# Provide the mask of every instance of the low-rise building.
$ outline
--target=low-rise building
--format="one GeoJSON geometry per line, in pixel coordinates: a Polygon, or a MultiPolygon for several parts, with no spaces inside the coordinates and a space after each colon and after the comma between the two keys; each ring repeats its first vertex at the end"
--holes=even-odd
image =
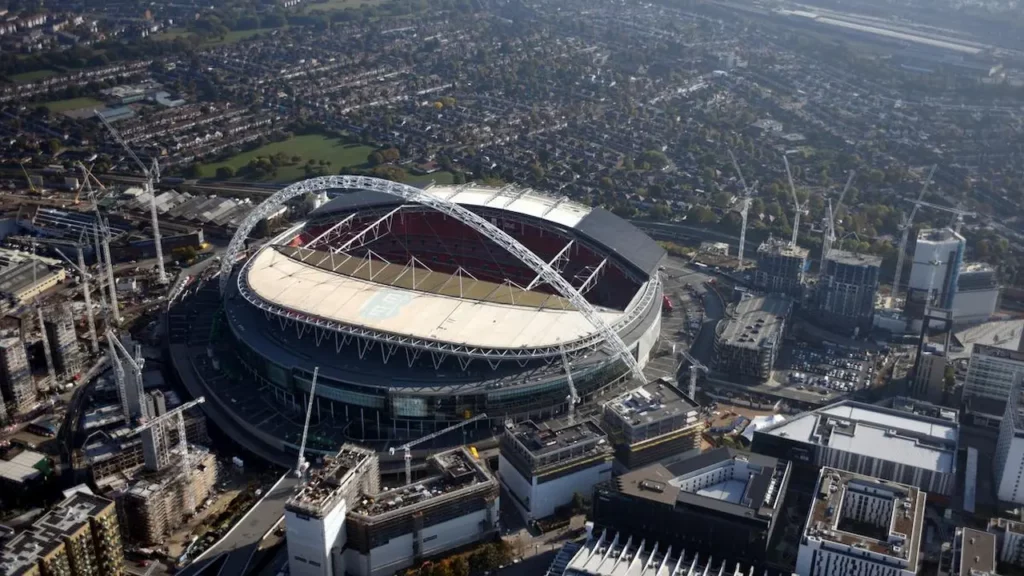
{"type": "Polygon", "coordinates": [[[594,485],[611,478],[613,454],[605,433],[590,419],[577,421],[557,420],[538,425],[531,421],[506,427],[500,439],[499,467],[498,475],[519,512],[528,519],[540,519],[554,514],[557,508],[570,504],[575,494],[588,494],[594,485]]]}
{"type": "Polygon", "coordinates": [[[856,576],[864,574],[885,574],[893,576],[916,576],[919,566],[919,558],[924,521],[926,494],[915,487],[831,468],[824,467],[821,471],[809,514],[801,538],[795,573],[805,576],[856,576]]]}
{"type": "Polygon", "coordinates": [[[746,564],[759,565],[764,561],[778,520],[783,514],[783,502],[789,481],[791,464],[783,460],[727,448],[720,448],[669,464],[655,464],[629,472],[599,485],[594,492],[592,517],[598,529],[625,532],[637,538],[697,554],[702,557],[727,558],[746,564]]]}

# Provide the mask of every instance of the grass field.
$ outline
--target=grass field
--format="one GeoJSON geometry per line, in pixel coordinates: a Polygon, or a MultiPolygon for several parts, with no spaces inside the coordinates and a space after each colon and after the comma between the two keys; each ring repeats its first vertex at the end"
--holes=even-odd
{"type": "Polygon", "coordinates": [[[11,75],[9,78],[14,82],[20,84],[32,82],[60,74],[59,72],[51,69],[43,69],[45,70],[40,70],[11,75]]]}
{"type": "Polygon", "coordinates": [[[279,167],[277,176],[271,180],[275,182],[290,182],[305,178],[304,166],[309,159],[318,161],[323,160],[330,162],[328,172],[336,174],[343,168],[350,168],[364,165],[367,161],[367,156],[375,149],[370,146],[346,143],[320,135],[300,135],[285,141],[271,143],[254,150],[242,153],[221,162],[201,165],[202,177],[214,177],[217,169],[223,166],[228,166],[237,171],[255,158],[270,156],[282,152],[287,154],[301,156],[301,161],[296,165],[279,167]]]}
{"type": "Polygon", "coordinates": [[[56,113],[90,107],[104,107],[103,103],[92,98],[84,97],[72,99],[53,101],[43,103],[51,112],[56,113]]]}
{"type": "MultiPolygon", "coordinates": [[[[245,30],[228,32],[223,38],[211,38],[206,40],[201,43],[201,47],[213,47],[223,45],[232,44],[246,39],[262,33],[278,30],[278,28],[263,28],[261,29],[245,30]]],[[[159,41],[172,41],[179,38],[187,40],[194,37],[194,34],[183,28],[170,28],[151,37],[159,41]]]]}
{"type": "Polygon", "coordinates": [[[364,5],[371,5],[380,3],[383,0],[328,0],[325,2],[313,2],[304,5],[304,13],[317,12],[326,12],[339,11],[348,8],[357,8],[364,5]]]}
{"type": "Polygon", "coordinates": [[[451,172],[439,171],[431,174],[421,175],[411,175],[406,179],[405,183],[417,185],[427,184],[433,182],[439,185],[448,185],[453,183],[454,176],[451,172]]]}

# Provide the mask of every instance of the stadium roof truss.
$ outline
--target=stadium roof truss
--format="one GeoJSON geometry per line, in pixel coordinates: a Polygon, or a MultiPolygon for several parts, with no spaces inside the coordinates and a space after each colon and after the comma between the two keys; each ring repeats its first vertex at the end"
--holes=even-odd
{"type": "MultiPolygon", "coordinates": [[[[238,275],[237,284],[240,293],[251,303],[264,311],[268,318],[276,315],[284,328],[294,322],[299,337],[311,329],[319,345],[333,334],[337,350],[355,338],[361,359],[379,343],[383,359],[387,362],[401,346],[421,351],[406,353],[410,365],[424,352],[430,352],[435,366],[439,366],[448,355],[455,355],[464,370],[474,358],[485,360],[493,367],[504,360],[515,360],[521,363],[543,356],[552,360],[560,357],[562,350],[579,353],[605,346],[610,347],[612,355],[622,360],[636,379],[646,383],[642,370],[617,331],[638,320],[658,291],[660,280],[655,274],[633,298],[626,310],[611,326],[583,296],[593,282],[606,260],[594,268],[578,289],[557,270],[562,254],[548,262],[538,256],[489,220],[448,199],[408,185],[364,176],[340,175],[314,178],[295,183],[273,194],[247,215],[238,228],[221,263],[220,290],[224,296],[230,281],[232,269],[252,230],[258,223],[276,213],[284,203],[296,197],[327,190],[366,190],[383,193],[435,210],[455,219],[492,241],[533,270],[537,277],[532,284],[545,282],[577,309],[596,330],[584,338],[544,348],[517,349],[476,348],[459,344],[389,333],[311,316],[267,302],[252,291],[245,280],[247,270],[255,258],[250,258],[238,275]]],[[[390,231],[390,219],[400,210],[400,206],[363,228],[333,252],[349,249],[367,235],[378,237],[390,231]]],[[[321,234],[309,244],[327,242],[351,231],[351,215],[321,234]]],[[[284,240],[280,234],[273,242],[284,240]]]]}

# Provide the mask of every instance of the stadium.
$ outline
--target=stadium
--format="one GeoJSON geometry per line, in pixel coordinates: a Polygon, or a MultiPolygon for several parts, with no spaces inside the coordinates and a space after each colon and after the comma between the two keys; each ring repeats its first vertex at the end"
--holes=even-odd
{"type": "Polygon", "coordinates": [[[215,401],[245,432],[286,453],[295,453],[314,368],[318,368],[310,449],[329,451],[345,440],[373,444],[415,439],[471,417],[487,414],[474,424],[479,434],[488,436],[506,420],[543,419],[566,411],[569,392],[563,362],[572,366],[572,381],[583,400],[629,377],[644,365],[659,335],[662,293],[658,270],[664,252],[653,240],[616,215],[527,189],[467,186],[433,186],[423,190],[370,178],[329,177],[297,183],[266,201],[237,233],[221,269],[220,310],[206,355],[196,366],[215,401]],[[335,197],[306,216],[306,220],[258,247],[246,249],[245,241],[254,223],[297,195],[325,189],[335,197]]]}

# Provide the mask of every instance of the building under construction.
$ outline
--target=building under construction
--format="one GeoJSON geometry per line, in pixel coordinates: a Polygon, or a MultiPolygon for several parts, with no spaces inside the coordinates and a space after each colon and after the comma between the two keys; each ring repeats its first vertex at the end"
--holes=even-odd
{"type": "Polygon", "coordinates": [[[757,254],[757,268],[754,274],[754,284],[756,288],[769,293],[787,295],[798,299],[802,296],[808,264],[808,250],[779,239],[770,238],[758,247],[757,254]]]}
{"type": "Polygon", "coordinates": [[[190,446],[192,465],[184,475],[180,466],[174,465],[152,473],[143,475],[121,495],[119,501],[126,524],[126,533],[143,545],[159,543],[185,520],[190,510],[189,501],[198,504],[208,498],[217,482],[217,462],[215,456],[204,447],[190,446]]]}
{"type": "Polygon", "coordinates": [[[30,370],[23,341],[16,337],[0,338],[0,390],[6,403],[6,410],[8,414],[14,414],[28,412],[36,405],[37,391],[30,370]]]}
{"type": "Polygon", "coordinates": [[[73,378],[81,373],[83,362],[83,355],[78,343],[73,317],[69,304],[65,303],[53,310],[47,315],[44,321],[44,327],[51,350],[51,356],[56,374],[65,380],[73,378]]]}
{"type": "Polygon", "coordinates": [[[462,447],[432,455],[427,461],[429,475],[409,485],[379,492],[379,463],[374,452],[346,444],[336,456],[331,458],[286,505],[290,572],[294,576],[315,576],[343,573],[361,576],[380,576],[393,574],[426,559],[466,545],[492,538],[497,532],[499,485],[490,471],[462,447]]]}
{"type": "Polygon", "coordinates": [[[716,327],[714,369],[736,376],[747,376],[762,380],[769,378],[782,344],[785,327],[792,307],[792,301],[787,297],[763,296],[753,297],[746,293],[728,317],[720,321],[716,327]]]}
{"type": "Polygon", "coordinates": [[[699,405],[679,388],[666,380],[657,380],[629,391],[606,403],[603,408],[603,428],[608,431],[618,459],[626,468],[633,469],[676,455],[683,455],[699,449],[704,424],[701,418],[699,405]]]}

